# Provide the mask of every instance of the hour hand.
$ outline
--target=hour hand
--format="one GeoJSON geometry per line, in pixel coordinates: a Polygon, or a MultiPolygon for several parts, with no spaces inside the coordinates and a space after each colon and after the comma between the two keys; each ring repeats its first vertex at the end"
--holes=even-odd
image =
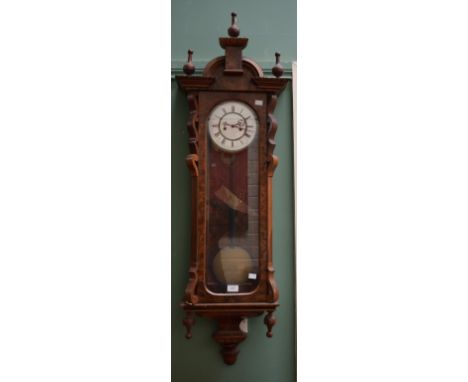
{"type": "Polygon", "coordinates": [[[223,122],[223,129],[226,130],[227,126],[232,128],[234,126],[232,125],[227,122],[223,122]]]}

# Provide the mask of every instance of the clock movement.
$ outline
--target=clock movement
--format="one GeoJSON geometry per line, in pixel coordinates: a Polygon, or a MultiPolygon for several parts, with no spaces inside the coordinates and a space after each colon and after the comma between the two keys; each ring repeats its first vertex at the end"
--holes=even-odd
{"type": "Polygon", "coordinates": [[[289,80],[281,78],[283,69],[279,61],[280,55],[276,52],[276,63],[272,70],[274,77],[265,77],[261,67],[252,60],[243,57],[242,51],[247,45],[249,39],[241,37],[235,13],[231,13],[231,25],[228,30],[228,37],[219,37],[219,43],[226,53],[208,62],[201,75],[195,75],[195,67],[192,61],[193,51],[188,50],[188,61],[183,68],[185,75],[176,76],[176,80],[187,96],[189,111],[187,126],[189,134],[189,153],[186,158],[192,181],[191,186],[192,203],[191,216],[191,250],[189,275],[182,306],[186,313],[183,323],[187,328],[186,338],[191,338],[196,315],[216,320],[218,327],[212,337],[221,345],[221,353],[226,364],[234,364],[239,352],[237,345],[247,337],[247,331],[244,323],[246,319],[264,314],[268,337],[272,337],[272,328],[276,322],[274,312],[277,307],[279,294],[274,275],[272,247],[272,178],[279,160],[274,154],[277,123],[273,113],[279,96],[289,80]]]}

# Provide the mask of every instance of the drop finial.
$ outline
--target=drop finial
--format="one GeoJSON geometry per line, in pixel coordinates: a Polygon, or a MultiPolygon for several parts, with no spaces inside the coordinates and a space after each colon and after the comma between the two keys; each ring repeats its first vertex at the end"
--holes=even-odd
{"type": "Polygon", "coordinates": [[[273,75],[278,78],[281,77],[284,71],[283,67],[280,62],[280,53],[276,52],[276,54],[275,52],[276,62],[272,70],[273,75]]]}
{"type": "Polygon", "coordinates": [[[192,57],[194,52],[190,49],[188,51],[188,56],[187,63],[183,66],[183,70],[185,74],[189,76],[193,74],[195,71],[195,67],[193,63],[192,62],[192,57]]]}
{"type": "Polygon", "coordinates": [[[237,24],[237,14],[234,12],[232,12],[231,15],[231,25],[228,29],[228,33],[230,37],[238,37],[240,33],[240,30],[237,24]]]}

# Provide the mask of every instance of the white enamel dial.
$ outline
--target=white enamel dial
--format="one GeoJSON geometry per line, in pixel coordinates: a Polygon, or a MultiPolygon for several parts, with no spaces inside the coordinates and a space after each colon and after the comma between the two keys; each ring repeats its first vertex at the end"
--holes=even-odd
{"type": "Polygon", "coordinates": [[[215,146],[224,151],[234,153],[242,150],[249,146],[254,139],[257,132],[259,123],[255,111],[245,103],[237,101],[228,101],[218,104],[212,111],[208,119],[208,129],[210,137],[215,146]]]}

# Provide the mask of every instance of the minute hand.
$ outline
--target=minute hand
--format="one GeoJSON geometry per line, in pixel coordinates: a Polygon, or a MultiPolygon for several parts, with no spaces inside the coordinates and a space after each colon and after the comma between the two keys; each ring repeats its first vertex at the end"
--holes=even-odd
{"type": "Polygon", "coordinates": [[[237,124],[231,125],[231,127],[235,128],[239,128],[237,129],[242,130],[244,127],[242,122],[240,120],[239,122],[235,123],[237,124]]]}

